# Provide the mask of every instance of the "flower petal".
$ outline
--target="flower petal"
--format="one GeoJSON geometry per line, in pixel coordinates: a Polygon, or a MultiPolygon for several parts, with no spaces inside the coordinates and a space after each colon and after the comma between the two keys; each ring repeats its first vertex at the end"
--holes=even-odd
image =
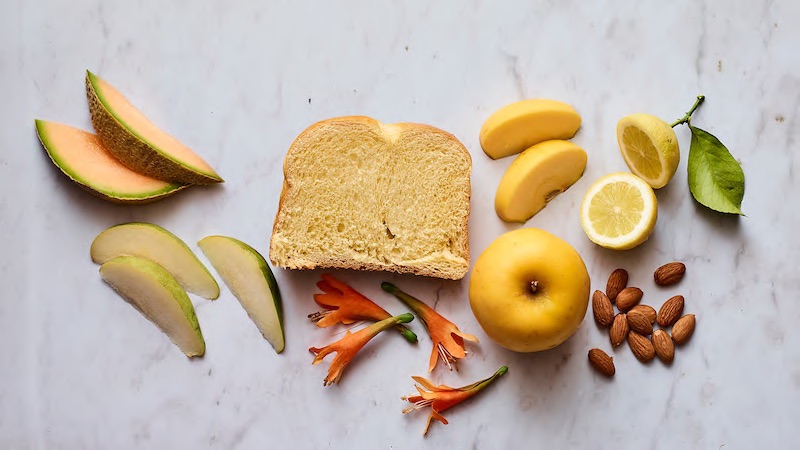
{"type": "Polygon", "coordinates": [[[444,425],[448,425],[448,421],[440,414],[435,410],[432,409],[432,410],[429,416],[428,416],[425,428],[422,434],[425,436],[430,426],[432,419],[434,419],[438,420],[444,424],[444,425]]]}
{"type": "Polygon", "coordinates": [[[424,387],[426,389],[431,390],[429,391],[434,391],[438,390],[437,386],[436,386],[430,381],[425,378],[418,376],[412,376],[411,378],[417,383],[424,387]]]}

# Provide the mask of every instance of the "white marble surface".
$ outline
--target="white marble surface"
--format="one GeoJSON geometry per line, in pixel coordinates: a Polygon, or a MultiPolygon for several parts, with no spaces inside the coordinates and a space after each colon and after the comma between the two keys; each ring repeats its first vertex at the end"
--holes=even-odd
{"type": "Polygon", "coordinates": [[[300,448],[671,448],[794,448],[800,407],[800,339],[795,331],[800,317],[796,194],[800,129],[800,3],[790,0],[623,1],[413,2],[135,2],[7,0],[0,10],[0,257],[0,448],[300,448]],[[319,273],[275,272],[285,295],[287,350],[276,356],[226,288],[217,302],[193,298],[208,346],[206,357],[192,362],[102,282],[87,254],[90,241],[106,226],[132,220],[156,222],[192,243],[213,232],[236,236],[266,253],[281,182],[281,160],[292,139],[311,122],[338,115],[367,114],[386,122],[413,121],[433,124],[456,134],[470,150],[474,159],[471,229],[472,261],[498,235],[519,225],[504,225],[493,212],[494,190],[510,160],[490,161],[476,140],[481,123],[497,107],[527,97],[549,97],[572,103],[583,115],[583,127],[575,139],[590,155],[585,177],[524,226],[545,228],[578,248],[598,289],[613,268],[626,266],[653,305],[678,292],[687,296],[687,311],[698,315],[698,331],[671,366],[638,364],[625,346],[614,352],[618,374],[612,382],[598,377],[587,367],[586,352],[592,346],[608,347],[606,336],[589,318],[568,343],[542,354],[513,354],[490,342],[468,309],[467,284],[389,275],[335,272],[394,313],[404,308],[379,290],[379,280],[389,279],[437,305],[438,310],[481,340],[456,374],[436,369],[435,382],[464,385],[507,363],[510,373],[480,397],[445,414],[451,425],[433,424],[427,438],[421,437],[426,412],[402,416],[400,396],[412,392],[411,374],[424,374],[431,344],[417,322],[411,325],[423,337],[417,348],[392,335],[378,336],[348,369],[340,385],[322,388],[329,361],[313,367],[307,347],[331,342],[339,331],[318,330],[304,318],[316,308],[311,297],[319,273]],[[588,242],[579,224],[578,205],[588,185],[607,172],[626,169],[615,144],[615,121],[632,112],[649,112],[671,120],[681,116],[700,92],[708,97],[694,122],[718,136],[741,162],[747,179],[743,219],[709,213],[691,201],[686,182],[687,129],[678,130],[684,157],[673,183],[659,192],[660,214],[656,232],[646,244],[630,252],[605,251],[588,242]],[[33,118],[45,118],[91,129],[82,83],[87,67],[108,79],[158,124],[206,157],[228,181],[221,187],[195,188],[160,203],[137,207],[113,206],[79,190],[51,165],[35,138],[33,118]],[[688,276],[679,287],[659,290],[651,282],[652,269],[673,258],[687,262],[688,276]]]}

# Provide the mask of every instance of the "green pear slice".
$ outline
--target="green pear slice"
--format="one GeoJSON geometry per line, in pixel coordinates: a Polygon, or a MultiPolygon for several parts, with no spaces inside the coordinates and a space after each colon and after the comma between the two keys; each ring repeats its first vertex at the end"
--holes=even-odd
{"type": "Polygon", "coordinates": [[[231,291],[241,304],[264,337],[273,347],[277,353],[283,352],[285,344],[282,317],[282,309],[281,298],[277,283],[269,266],[261,254],[245,243],[233,238],[224,236],[210,236],[199,241],[198,245],[231,291]]]}
{"type": "Polygon", "coordinates": [[[202,356],[205,351],[205,344],[193,306],[188,296],[175,279],[168,271],[156,263],[146,259],[134,256],[121,256],[104,263],[100,268],[100,273],[103,279],[126,300],[162,331],[189,357],[202,356]]]}
{"type": "Polygon", "coordinates": [[[149,223],[134,222],[113,226],[100,233],[93,242],[90,249],[91,258],[95,263],[102,264],[118,256],[124,255],[137,256],[151,260],[163,267],[175,277],[180,285],[187,291],[212,300],[218,298],[220,293],[219,286],[208,270],[186,244],[179,238],[170,232],[157,225],[149,223]]]}
{"type": "Polygon", "coordinates": [[[224,181],[207,162],[186,146],[154,125],[117,90],[108,83],[87,70],[86,83],[87,97],[93,125],[103,143],[113,155],[127,167],[137,172],[162,180],[187,184],[212,184],[224,181]]]}
{"type": "Polygon", "coordinates": [[[167,197],[187,187],[187,185],[167,182],[140,174],[129,169],[112,156],[102,144],[97,135],[63,124],[39,120],[35,121],[38,136],[43,147],[54,164],[70,179],[86,190],[106,200],[117,203],[146,203],[167,197]]]}

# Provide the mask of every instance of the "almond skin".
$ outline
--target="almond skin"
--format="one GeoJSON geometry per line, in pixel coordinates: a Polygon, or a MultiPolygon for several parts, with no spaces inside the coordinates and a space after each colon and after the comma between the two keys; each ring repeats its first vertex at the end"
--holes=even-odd
{"type": "Polygon", "coordinates": [[[630,329],[627,319],[627,315],[624,313],[620,313],[615,316],[609,332],[610,342],[613,347],[617,347],[625,341],[629,333],[630,329]]]}
{"type": "Polygon", "coordinates": [[[628,343],[634,356],[640,361],[644,363],[651,361],[655,356],[655,350],[651,341],[646,337],[638,333],[631,331],[628,335],[628,343]]]}
{"type": "Polygon", "coordinates": [[[694,314],[689,314],[680,318],[674,325],[672,329],[672,339],[677,345],[681,345],[688,341],[692,334],[695,328],[696,320],[694,314]]]}
{"type": "Polygon", "coordinates": [[[613,305],[607,296],[601,290],[597,290],[593,293],[592,300],[592,307],[594,318],[598,325],[606,328],[612,324],[614,317],[613,305]]]}
{"type": "Polygon", "coordinates": [[[649,335],[653,333],[653,328],[652,323],[644,312],[631,310],[627,314],[627,321],[629,325],[630,329],[640,334],[645,336],[649,335]]]}
{"type": "Polygon", "coordinates": [[[656,354],[661,361],[666,364],[670,364],[674,359],[674,355],[675,349],[674,344],[668,333],[660,329],[653,331],[652,339],[652,343],[656,354]]]}
{"type": "Polygon", "coordinates": [[[642,313],[646,315],[651,324],[656,323],[657,315],[656,310],[652,307],[648,305],[644,304],[639,304],[631,309],[629,312],[637,311],[642,313]]]}
{"type": "Polygon", "coordinates": [[[638,304],[641,300],[643,296],[642,290],[636,287],[627,287],[620,292],[617,296],[616,301],[617,308],[622,312],[626,312],[638,304]]]}
{"type": "Polygon", "coordinates": [[[615,373],[615,368],[612,357],[599,348],[594,348],[588,351],[588,359],[591,366],[601,374],[607,377],[613,377],[615,373]]]}
{"type": "Polygon", "coordinates": [[[672,262],[659,267],[654,273],[654,280],[657,285],[664,286],[672,285],[679,282],[684,276],[686,268],[684,264],[679,262],[672,262]]]}
{"type": "Polygon", "coordinates": [[[657,315],[657,322],[659,326],[664,327],[672,326],[681,317],[684,307],[684,297],[680,295],[676,295],[664,302],[657,315]]]}
{"type": "Polygon", "coordinates": [[[619,268],[612,272],[608,280],[605,293],[612,302],[616,300],[617,295],[625,288],[627,287],[628,277],[629,279],[628,273],[625,269],[619,268]]]}

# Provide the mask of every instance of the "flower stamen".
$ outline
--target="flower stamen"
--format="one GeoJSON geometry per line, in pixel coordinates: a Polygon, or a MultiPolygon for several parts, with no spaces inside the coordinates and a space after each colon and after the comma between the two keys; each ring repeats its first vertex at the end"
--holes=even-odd
{"type": "Polygon", "coordinates": [[[316,323],[333,312],[335,310],[321,310],[323,311],[318,311],[308,315],[307,317],[312,321],[316,323]]]}
{"type": "Polygon", "coordinates": [[[457,362],[455,358],[449,352],[441,343],[437,343],[438,352],[442,359],[445,363],[450,371],[452,371],[454,365],[458,372],[457,362]]]}
{"type": "MultiPolygon", "coordinates": [[[[434,399],[425,399],[416,402],[409,407],[404,409],[402,413],[406,414],[425,407],[432,405],[434,399]]],[[[409,397],[402,397],[401,400],[407,400],[409,397]]]]}

